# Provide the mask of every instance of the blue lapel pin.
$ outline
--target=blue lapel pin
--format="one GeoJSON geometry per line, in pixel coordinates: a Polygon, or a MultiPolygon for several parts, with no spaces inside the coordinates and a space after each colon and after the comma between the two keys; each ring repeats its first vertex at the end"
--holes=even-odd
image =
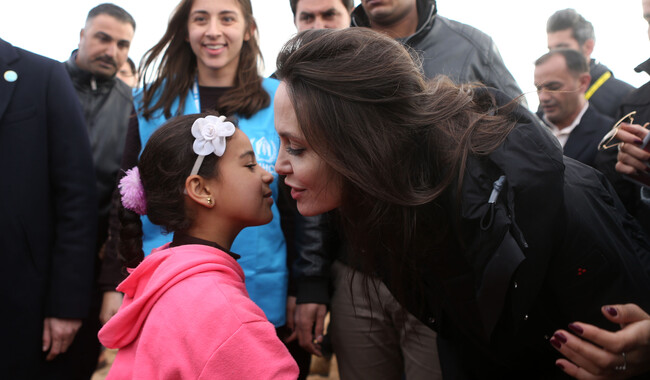
{"type": "Polygon", "coordinates": [[[18,74],[13,70],[6,70],[4,74],[4,79],[8,82],[14,82],[17,80],[18,76],[18,74]]]}

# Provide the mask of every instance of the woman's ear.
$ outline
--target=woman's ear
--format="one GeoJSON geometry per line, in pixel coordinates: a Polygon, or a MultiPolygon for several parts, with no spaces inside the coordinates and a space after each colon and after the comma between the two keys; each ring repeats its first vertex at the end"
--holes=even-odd
{"type": "Polygon", "coordinates": [[[255,22],[251,22],[251,24],[247,29],[247,30],[244,35],[243,38],[244,41],[249,41],[256,31],[256,24],[255,22]]]}
{"type": "Polygon", "coordinates": [[[205,207],[210,208],[214,207],[215,203],[216,196],[210,189],[207,185],[207,181],[202,177],[198,175],[192,175],[187,178],[185,184],[185,191],[188,196],[191,200],[195,202],[199,205],[205,207]]]}

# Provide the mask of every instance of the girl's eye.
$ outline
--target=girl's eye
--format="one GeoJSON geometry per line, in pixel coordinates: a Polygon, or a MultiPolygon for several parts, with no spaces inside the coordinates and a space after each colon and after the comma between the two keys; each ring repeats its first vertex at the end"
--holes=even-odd
{"type": "Polygon", "coordinates": [[[303,148],[293,148],[289,146],[287,146],[286,149],[287,153],[291,155],[298,156],[304,152],[306,150],[303,148]]]}
{"type": "Polygon", "coordinates": [[[257,163],[252,163],[254,164],[250,164],[244,165],[252,171],[254,171],[256,166],[257,166],[257,163]]]}

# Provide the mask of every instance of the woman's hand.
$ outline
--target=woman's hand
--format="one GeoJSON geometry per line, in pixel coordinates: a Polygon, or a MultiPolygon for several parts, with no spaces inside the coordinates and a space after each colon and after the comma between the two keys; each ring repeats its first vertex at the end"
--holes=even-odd
{"type": "Polygon", "coordinates": [[[605,317],[611,321],[620,324],[621,330],[613,333],[585,323],[577,322],[568,325],[572,333],[565,330],[558,330],[550,340],[551,344],[567,358],[559,359],[555,362],[564,372],[578,379],[624,379],[650,371],[650,316],[635,304],[603,306],[601,310],[605,317]]]}
{"type": "Polygon", "coordinates": [[[106,291],[103,295],[102,305],[99,316],[100,322],[102,325],[108,322],[109,319],[116,314],[120,307],[122,303],[123,297],[122,293],[115,291],[106,291]]]}
{"type": "Polygon", "coordinates": [[[296,331],[300,346],[308,352],[319,357],[323,356],[321,346],[323,339],[325,321],[325,317],[327,313],[327,305],[311,303],[305,304],[298,304],[296,308],[295,319],[296,331]]]}
{"type": "Polygon", "coordinates": [[[639,125],[627,124],[621,124],[616,136],[622,143],[619,147],[619,152],[617,158],[616,169],[619,173],[630,175],[635,174],[639,171],[649,171],[648,162],[650,159],[650,152],[644,150],[639,147],[647,134],[648,130],[639,125]]]}

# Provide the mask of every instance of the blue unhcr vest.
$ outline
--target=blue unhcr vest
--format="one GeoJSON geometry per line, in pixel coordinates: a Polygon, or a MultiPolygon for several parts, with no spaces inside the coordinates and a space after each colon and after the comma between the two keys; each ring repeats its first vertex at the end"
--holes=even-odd
{"type": "MultiPolygon", "coordinates": [[[[288,271],[286,263],[286,244],[280,224],[280,215],[277,207],[278,189],[278,176],[274,169],[279,150],[279,138],[274,127],[273,100],[279,81],[267,77],[263,81],[263,87],[271,97],[270,105],[249,118],[238,117],[238,127],[249,137],[259,165],[276,177],[271,186],[274,202],[272,207],[273,219],[270,223],[262,226],[250,227],[243,229],[233,243],[231,250],[241,256],[238,262],[244,270],[247,290],[251,298],[264,312],[271,323],[278,327],[284,325],[286,320],[286,302],[288,283],[288,271]]],[[[143,250],[147,256],[153,249],[172,241],[172,234],[164,234],[162,228],[151,223],[145,214],[142,218],[143,230],[143,250]]],[[[138,113],[139,132],[143,149],[151,134],[167,120],[160,108],[153,113],[150,119],[146,120],[138,113]]],[[[182,115],[200,113],[191,90],[187,96],[182,115]]],[[[133,96],[137,111],[142,105],[143,90],[137,90],[133,96]]],[[[178,97],[172,105],[171,112],[175,116],[179,105],[178,97]]],[[[157,93],[151,104],[155,103],[161,93],[157,93]]]]}

